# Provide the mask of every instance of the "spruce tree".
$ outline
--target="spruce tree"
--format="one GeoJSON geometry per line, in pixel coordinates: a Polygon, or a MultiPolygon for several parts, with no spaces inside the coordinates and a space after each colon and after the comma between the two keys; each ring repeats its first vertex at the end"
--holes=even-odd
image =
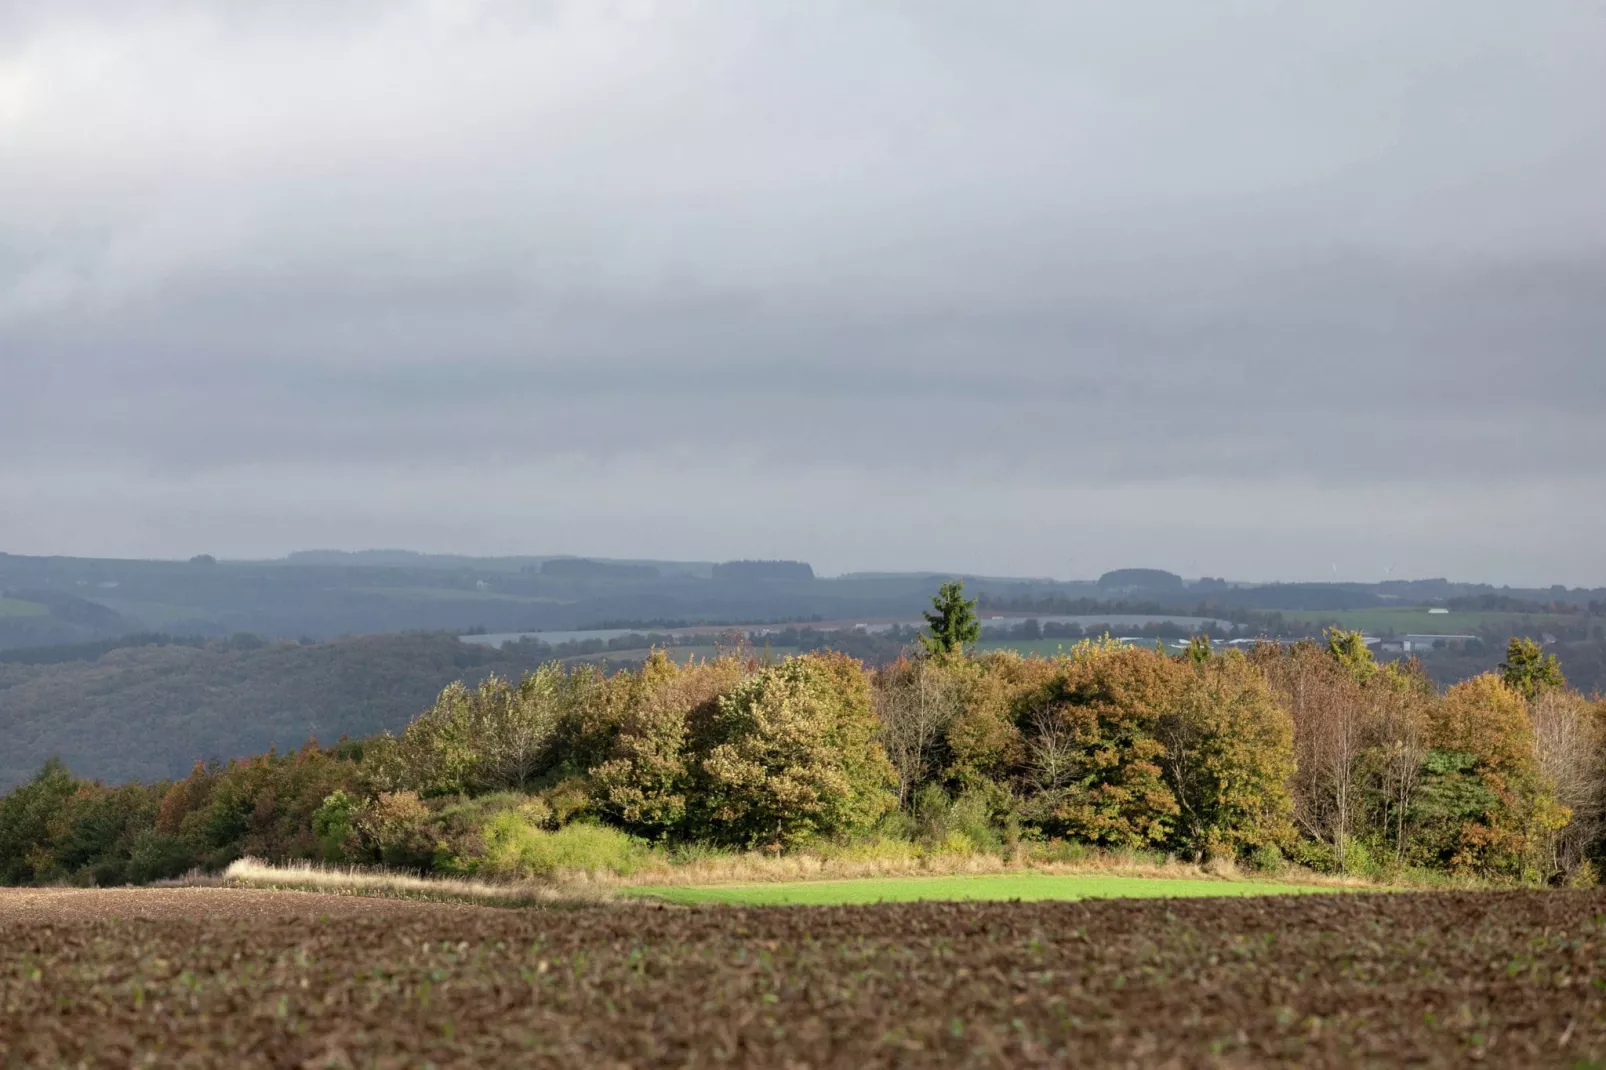
{"type": "Polygon", "coordinates": [[[932,601],[934,609],[923,614],[931,630],[931,635],[921,635],[920,640],[930,654],[943,654],[962,651],[963,643],[976,641],[980,634],[980,624],[974,612],[976,601],[963,598],[963,582],[956,580],[943,583],[932,601]]]}

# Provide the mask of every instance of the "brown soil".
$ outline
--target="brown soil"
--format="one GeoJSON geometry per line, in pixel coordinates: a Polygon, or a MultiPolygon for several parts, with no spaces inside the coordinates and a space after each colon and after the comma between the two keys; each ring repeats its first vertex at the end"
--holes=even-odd
{"type": "Polygon", "coordinates": [[[14,922],[38,923],[75,922],[109,919],[141,920],[210,919],[233,920],[300,919],[401,916],[414,917],[434,911],[458,912],[476,909],[465,905],[316,893],[209,887],[178,887],[174,888],[70,889],[0,889],[0,928],[14,922]]]}
{"type": "Polygon", "coordinates": [[[153,891],[10,893],[0,898],[0,1066],[689,1066],[1099,1065],[1104,1066],[1417,1065],[1588,1066],[1606,1050],[1606,892],[1456,893],[1045,904],[931,903],[850,908],[676,909],[634,904],[515,911],[290,893],[191,888],[153,891]]]}

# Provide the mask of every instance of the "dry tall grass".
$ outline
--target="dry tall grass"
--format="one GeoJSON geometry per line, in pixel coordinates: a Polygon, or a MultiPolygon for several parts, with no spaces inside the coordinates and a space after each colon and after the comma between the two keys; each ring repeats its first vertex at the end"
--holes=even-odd
{"type": "Polygon", "coordinates": [[[1211,881],[1270,879],[1278,882],[1339,888],[1368,887],[1370,882],[1354,877],[1320,875],[1296,868],[1266,879],[1242,873],[1229,861],[1215,860],[1199,865],[1123,851],[1091,852],[1074,862],[1032,859],[1022,853],[1010,858],[987,854],[886,857],[834,857],[802,852],[780,856],[758,853],[724,854],[672,863],[668,861],[624,876],[606,872],[564,872],[553,880],[500,883],[308,864],[275,866],[252,859],[237,860],[222,876],[228,885],[463,902],[503,906],[532,906],[608,901],[616,890],[627,887],[700,886],[855,879],[875,877],[981,875],[1028,870],[1053,874],[1094,874],[1211,881]]]}
{"type": "Polygon", "coordinates": [[[1245,874],[1229,861],[1214,860],[1203,865],[1151,857],[1140,852],[1092,851],[1072,862],[1030,857],[1022,853],[1008,858],[985,853],[897,858],[834,857],[805,853],[776,856],[758,853],[724,855],[650,868],[625,877],[603,874],[577,875],[574,880],[606,887],[743,884],[884,877],[976,875],[1029,871],[1057,874],[1092,874],[1213,881],[1254,879],[1337,887],[1364,887],[1369,883],[1361,878],[1318,874],[1293,867],[1277,875],[1245,874]]]}
{"type": "Polygon", "coordinates": [[[502,906],[535,906],[609,899],[609,891],[599,883],[539,882],[534,881],[498,883],[443,877],[426,877],[389,871],[299,863],[274,865],[246,857],[231,864],[222,876],[225,885],[357,895],[463,902],[502,906]]]}

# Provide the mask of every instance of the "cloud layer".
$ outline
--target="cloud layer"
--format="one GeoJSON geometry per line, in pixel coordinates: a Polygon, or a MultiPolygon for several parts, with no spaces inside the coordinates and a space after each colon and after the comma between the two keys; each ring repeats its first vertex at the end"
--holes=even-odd
{"type": "Polygon", "coordinates": [[[1606,15],[1585,5],[1434,1],[1379,5],[1023,3],[1002,11],[959,1],[606,2],[236,5],[66,2],[0,6],[0,379],[11,402],[0,425],[0,547],[17,552],[254,555],[313,545],[706,557],[800,555],[825,569],[925,567],[1068,576],[1139,563],[1257,579],[1447,574],[1499,582],[1606,584],[1606,121],[1606,15]]]}

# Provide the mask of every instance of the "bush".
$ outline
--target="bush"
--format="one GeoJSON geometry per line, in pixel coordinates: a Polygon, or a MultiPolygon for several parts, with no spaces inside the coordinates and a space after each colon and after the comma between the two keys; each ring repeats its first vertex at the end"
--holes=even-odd
{"type": "Polygon", "coordinates": [[[584,778],[575,776],[566,778],[540,794],[540,800],[550,814],[550,823],[555,826],[562,826],[589,815],[595,806],[588,782],[584,778]]]}
{"type": "Polygon", "coordinates": [[[584,822],[567,825],[555,831],[549,831],[532,824],[526,815],[517,811],[503,811],[493,816],[483,830],[484,854],[476,870],[482,875],[510,879],[537,877],[550,878],[568,870],[629,876],[643,866],[651,854],[639,841],[616,829],[584,822]]]}
{"type": "Polygon", "coordinates": [[[133,841],[126,869],[126,877],[129,882],[140,884],[180,877],[194,867],[195,862],[187,845],[178,837],[149,828],[142,831],[133,841]]]}
{"type": "Polygon", "coordinates": [[[1332,845],[1325,842],[1306,838],[1299,838],[1289,843],[1286,856],[1291,863],[1317,873],[1330,874],[1339,872],[1338,860],[1332,845]]]}
{"type": "Polygon", "coordinates": [[[1092,853],[1088,846],[1076,841],[1057,838],[1052,838],[1045,841],[1032,843],[1028,849],[1030,858],[1034,861],[1047,863],[1074,864],[1086,861],[1092,853]]]}
{"type": "Polygon", "coordinates": [[[1381,875],[1381,869],[1374,859],[1372,853],[1365,843],[1355,837],[1344,840],[1344,863],[1342,869],[1344,873],[1374,879],[1381,875]]]}
{"type": "Polygon", "coordinates": [[[1264,874],[1279,874],[1287,868],[1287,863],[1282,852],[1276,844],[1263,844],[1252,849],[1242,860],[1243,864],[1252,871],[1264,874]]]}
{"type": "Polygon", "coordinates": [[[1586,860],[1565,874],[1565,887],[1577,889],[1591,889],[1596,887],[1600,884],[1599,871],[1592,861],[1586,860]]]}
{"type": "Polygon", "coordinates": [[[325,798],[317,811],[312,816],[312,830],[319,843],[323,862],[337,862],[347,859],[355,846],[356,822],[360,809],[360,802],[342,790],[338,789],[325,798]]]}
{"type": "Polygon", "coordinates": [[[913,819],[916,838],[930,850],[940,854],[1002,854],[1004,844],[992,820],[992,809],[987,792],[972,789],[953,801],[937,785],[928,785],[918,792],[915,799],[913,819]]]}
{"type": "Polygon", "coordinates": [[[427,871],[432,868],[436,855],[436,837],[431,826],[431,812],[414,791],[384,792],[360,810],[354,823],[368,854],[389,867],[427,871]]]}

